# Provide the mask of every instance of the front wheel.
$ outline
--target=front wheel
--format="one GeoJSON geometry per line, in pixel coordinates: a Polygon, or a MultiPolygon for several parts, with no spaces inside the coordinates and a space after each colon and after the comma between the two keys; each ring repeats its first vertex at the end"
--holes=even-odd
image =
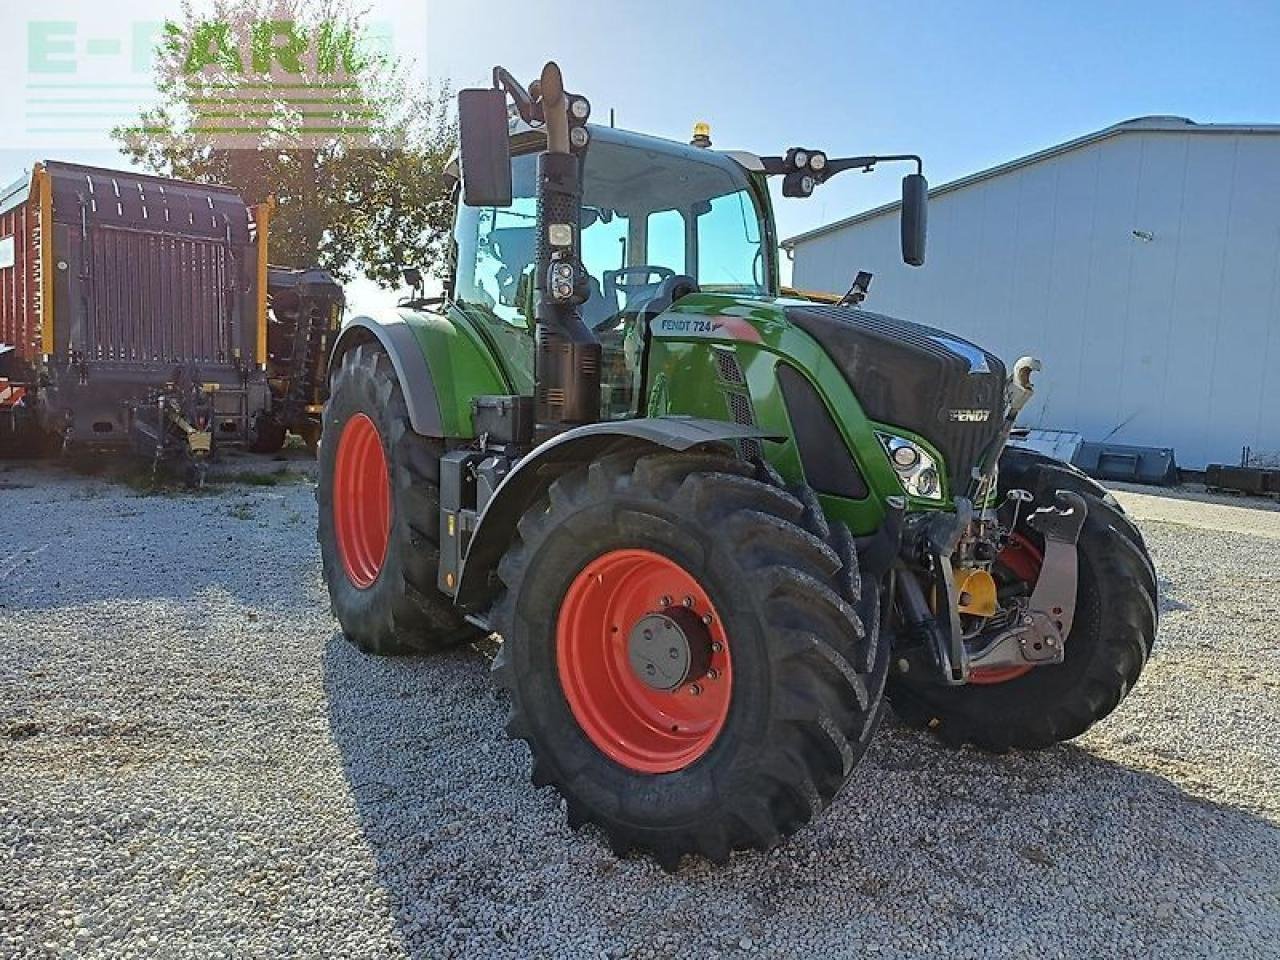
{"type": "Polygon", "coordinates": [[[1013,488],[1027,489],[1035,496],[992,570],[1001,588],[1030,593],[1040,572],[1043,540],[1025,521],[1033,508],[1052,503],[1055,489],[1072,489],[1085,498],[1089,511],[1077,544],[1078,570],[1077,607],[1062,663],[1049,666],[975,669],[967,686],[949,687],[922,677],[894,674],[888,685],[888,697],[896,714],[910,725],[929,729],[955,747],[967,743],[997,753],[1013,748],[1040,749],[1078,736],[1113,711],[1136,683],[1154,643],[1157,624],[1156,578],[1142,538],[1117,506],[1098,496],[1098,490],[1082,487],[1066,466],[1019,454],[1002,458],[999,478],[1001,495],[1013,488]]]}
{"type": "Polygon", "coordinates": [[[368,653],[387,654],[430,651],[477,635],[437,587],[439,506],[438,497],[440,442],[416,434],[410,425],[407,406],[388,354],[374,344],[359,344],[343,355],[324,414],[324,441],[319,448],[318,533],[324,574],[334,612],[348,640],[368,653]]]}
{"type": "Polygon", "coordinates": [[[634,848],[647,849],[669,870],[688,852],[722,862],[735,847],[769,848],[821,812],[846,782],[877,726],[888,657],[879,637],[879,591],[861,589],[852,536],[842,527],[829,527],[809,490],[785,491],[768,469],[712,454],[618,453],[560,477],[519,522],[519,538],[498,568],[506,589],[495,610],[495,626],[504,639],[495,669],[512,702],[508,733],[528,741],[535,785],[553,785],[565,799],[571,825],[596,823],[620,856],[634,848]]]}

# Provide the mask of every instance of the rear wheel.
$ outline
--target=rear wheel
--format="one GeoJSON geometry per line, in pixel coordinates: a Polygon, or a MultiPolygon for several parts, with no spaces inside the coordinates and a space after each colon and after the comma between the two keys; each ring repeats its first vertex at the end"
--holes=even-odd
{"type": "Polygon", "coordinates": [[[1010,544],[1001,553],[993,571],[1001,588],[1030,593],[1041,570],[1043,540],[1024,522],[1032,509],[1052,502],[1054,489],[1072,489],[1084,497],[1090,510],[1077,544],[1078,566],[1077,608],[1063,663],[1050,666],[976,670],[968,686],[950,687],[918,677],[895,675],[888,684],[888,697],[895,712],[910,725],[931,729],[946,742],[957,746],[968,743],[996,752],[1044,748],[1079,735],[1114,710],[1134,686],[1154,644],[1157,622],[1156,576],[1139,534],[1119,509],[1096,495],[1097,491],[1072,484],[1070,476],[1048,462],[1017,460],[1008,469],[1002,460],[1000,479],[1001,494],[1015,487],[1030,490],[1036,498],[1024,512],[1010,544]]]}
{"type": "Polygon", "coordinates": [[[333,610],[349,640],[367,652],[382,654],[430,651],[477,635],[461,617],[449,598],[437,590],[439,505],[438,494],[440,442],[419,436],[410,427],[407,407],[388,355],[374,344],[360,344],[346,353],[334,378],[324,421],[326,442],[320,446],[318,495],[321,556],[333,610]]]}
{"type": "Polygon", "coordinates": [[[619,856],[635,848],[647,849],[669,870],[688,852],[722,862],[735,847],[769,848],[821,812],[845,783],[877,726],[888,657],[879,639],[879,591],[861,589],[851,535],[826,523],[811,491],[786,491],[767,469],[712,454],[618,453],[562,476],[519,522],[519,537],[498,568],[505,590],[495,610],[495,624],[504,639],[495,668],[512,701],[508,733],[529,742],[535,785],[553,785],[565,799],[571,825],[598,824],[619,856]]]}

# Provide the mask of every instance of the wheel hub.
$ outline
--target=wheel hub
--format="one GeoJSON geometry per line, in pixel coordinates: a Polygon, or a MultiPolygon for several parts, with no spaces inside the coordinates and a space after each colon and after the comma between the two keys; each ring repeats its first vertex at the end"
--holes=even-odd
{"type": "MultiPolygon", "coordinates": [[[[1009,543],[999,554],[996,564],[1012,577],[1027,584],[1030,590],[1038,580],[1043,558],[1041,551],[1030,540],[1020,533],[1013,533],[1009,543]]],[[[994,685],[1017,679],[1034,669],[1030,664],[1004,667],[981,667],[971,670],[968,683],[979,686],[994,685]]]]}
{"type": "Polygon", "coordinates": [[[636,623],[628,636],[628,658],[632,671],[639,680],[654,690],[669,692],[705,675],[711,662],[712,640],[709,632],[695,613],[682,607],[666,611],[647,614],[636,623]]]}

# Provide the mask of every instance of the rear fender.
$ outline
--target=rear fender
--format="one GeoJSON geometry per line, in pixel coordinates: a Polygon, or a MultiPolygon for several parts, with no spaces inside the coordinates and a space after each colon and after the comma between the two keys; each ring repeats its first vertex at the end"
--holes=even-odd
{"type": "Polygon", "coordinates": [[[693,449],[725,446],[742,439],[784,439],[767,429],[702,418],[670,416],[588,424],[559,434],[519,461],[498,486],[477,521],[460,574],[455,601],[463,610],[474,611],[490,598],[490,575],[511,543],[520,517],[547,492],[549,487],[560,474],[611,453],[629,449],[670,450],[680,452],[693,449]]]}
{"type": "Polygon", "coordinates": [[[443,422],[432,376],[425,357],[408,325],[402,317],[388,317],[381,320],[360,316],[345,324],[330,355],[329,370],[335,372],[340,370],[344,354],[360,343],[377,342],[389,356],[406,401],[413,430],[419,434],[431,437],[444,437],[443,422]]]}
{"type": "Polygon", "coordinates": [[[339,370],[343,354],[359,343],[377,341],[388,354],[404,394],[413,430],[420,435],[437,438],[471,438],[475,436],[470,405],[472,396],[513,393],[511,385],[486,345],[467,324],[448,315],[399,308],[374,317],[360,316],[345,324],[333,348],[329,370],[339,370]]]}

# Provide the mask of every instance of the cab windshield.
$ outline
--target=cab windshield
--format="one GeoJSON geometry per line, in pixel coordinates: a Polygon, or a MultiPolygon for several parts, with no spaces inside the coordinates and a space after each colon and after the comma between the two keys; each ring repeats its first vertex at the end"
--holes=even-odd
{"type": "MultiPolygon", "coordinates": [[[[602,332],[653,297],[664,278],[678,274],[692,276],[703,289],[756,295],[768,293],[771,269],[761,231],[762,215],[745,173],[729,159],[678,144],[646,145],[645,139],[603,131],[586,152],[581,230],[581,255],[591,293],[581,312],[588,325],[602,332]]],[[[521,280],[532,275],[536,246],[535,153],[513,157],[513,204],[503,208],[460,208],[457,226],[457,267],[455,296],[458,301],[487,309],[505,322],[525,327],[528,292],[521,280]]]]}

